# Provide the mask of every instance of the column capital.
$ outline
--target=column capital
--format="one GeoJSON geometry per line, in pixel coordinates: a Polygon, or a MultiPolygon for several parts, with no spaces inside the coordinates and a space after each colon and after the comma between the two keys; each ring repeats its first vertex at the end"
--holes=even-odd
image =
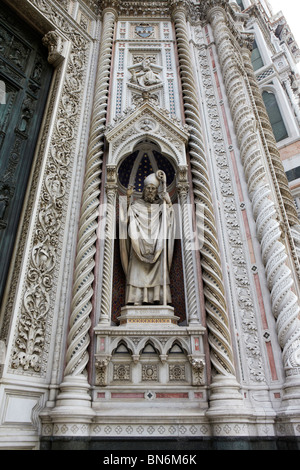
{"type": "Polygon", "coordinates": [[[239,32],[238,41],[239,43],[241,48],[247,50],[247,51],[250,55],[252,53],[254,40],[255,38],[254,33],[250,32],[246,32],[242,31],[243,32],[239,32]]]}
{"type": "Polygon", "coordinates": [[[201,3],[200,7],[201,11],[201,16],[209,19],[210,14],[212,14],[216,9],[218,10],[222,10],[225,12],[226,9],[228,4],[229,4],[229,0],[203,0],[201,3]]]}
{"type": "Polygon", "coordinates": [[[187,0],[169,0],[169,7],[172,12],[179,10],[187,11],[186,10],[187,6],[189,5],[189,1],[187,0]]]}
{"type": "Polygon", "coordinates": [[[117,14],[119,10],[120,2],[120,0],[100,0],[99,5],[100,9],[102,12],[102,13],[106,10],[110,10],[116,13],[117,14]]]}
{"type": "Polygon", "coordinates": [[[209,13],[215,9],[220,9],[225,11],[229,5],[229,0],[202,0],[199,5],[195,5],[191,0],[168,0],[169,9],[172,15],[179,13],[184,13],[189,16],[194,17],[200,17],[203,21],[208,17],[209,13]]]}
{"type": "Polygon", "coordinates": [[[180,196],[181,197],[185,197],[188,195],[189,187],[190,187],[188,181],[188,170],[186,166],[182,166],[178,168],[177,177],[177,190],[180,196]]]}

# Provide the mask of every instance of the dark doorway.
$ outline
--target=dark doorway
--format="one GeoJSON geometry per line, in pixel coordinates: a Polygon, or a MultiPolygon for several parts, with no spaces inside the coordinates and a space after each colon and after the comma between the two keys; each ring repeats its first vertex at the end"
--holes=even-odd
{"type": "Polygon", "coordinates": [[[0,303],[2,299],[16,237],[36,145],[47,99],[53,71],[52,66],[47,62],[48,50],[42,45],[42,37],[36,33],[8,7],[1,5],[0,10],[0,121],[0,280],[0,303]]]}

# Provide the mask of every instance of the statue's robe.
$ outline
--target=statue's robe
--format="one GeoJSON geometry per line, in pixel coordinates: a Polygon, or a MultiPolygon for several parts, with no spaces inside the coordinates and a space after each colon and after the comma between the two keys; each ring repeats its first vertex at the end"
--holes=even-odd
{"type": "Polygon", "coordinates": [[[158,198],[154,203],[145,202],[144,199],[138,199],[129,206],[127,216],[122,211],[121,216],[121,223],[126,224],[128,237],[120,239],[122,265],[126,276],[126,304],[134,304],[136,305],[158,303],[163,304],[164,285],[166,290],[166,297],[167,303],[171,303],[170,283],[169,272],[171,266],[173,254],[175,234],[175,220],[173,208],[158,198]],[[166,250],[166,256],[164,256],[164,250],[166,250]],[[165,230],[166,236],[163,235],[165,230]]]}

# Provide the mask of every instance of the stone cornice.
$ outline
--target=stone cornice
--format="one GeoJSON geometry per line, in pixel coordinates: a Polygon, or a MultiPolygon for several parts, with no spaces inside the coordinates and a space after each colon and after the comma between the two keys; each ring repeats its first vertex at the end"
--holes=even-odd
{"type": "Polygon", "coordinates": [[[236,9],[232,7],[228,0],[202,0],[195,4],[192,0],[157,0],[153,1],[149,0],[144,1],[130,0],[83,0],[86,4],[93,12],[101,15],[104,9],[111,8],[117,11],[118,15],[131,17],[132,16],[139,18],[146,18],[169,17],[177,10],[185,11],[188,18],[192,21],[206,21],[208,11],[215,7],[219,6],[229,11],[234,18],[237,14],[236,9]]]}
{"type": "Polygon", "coordinates": [[[120,2],[119,13],[122,16],[127,16],[148,17],[164,17],[169,16],[169,8],[167,0],[145,1],[134,1],[130,0],[128,1],[124,1],[120,2]]]}
{"type": "Polygon", "coordinates": [[[100,9],[99,4],[99,0],[82,0],[93,13],[98,14],[100,9]]]}

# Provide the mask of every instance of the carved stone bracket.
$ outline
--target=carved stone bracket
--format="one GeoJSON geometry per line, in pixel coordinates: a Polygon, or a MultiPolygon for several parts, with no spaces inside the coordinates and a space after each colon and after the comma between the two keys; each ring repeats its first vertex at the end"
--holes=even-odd
{"type": "Polygon", "coordinates": [[[205,362],[202,358],[191,356],[189,356],[189,360],[192,367],[192,375],[193,385],[203,385],[204,383],[204,374],[205,362]]]}
{"type": "Polygon", "coordinates": [[[55,67],[59,65],[66,57],[66,40],[56,31],[49,31],[42,39],[43,44],[47,47],[49,52],[48,57],[48,62],[55,67]]]}
{"type": "Polygon", "coordinates": [[[96,370],[96,385],[102,386],[106,386],[107,384],[107,368],[109,363],[111,359],[111,356],[106,356],[104,357],[100,356],[96,356],[95,366],[96,370]]]}

